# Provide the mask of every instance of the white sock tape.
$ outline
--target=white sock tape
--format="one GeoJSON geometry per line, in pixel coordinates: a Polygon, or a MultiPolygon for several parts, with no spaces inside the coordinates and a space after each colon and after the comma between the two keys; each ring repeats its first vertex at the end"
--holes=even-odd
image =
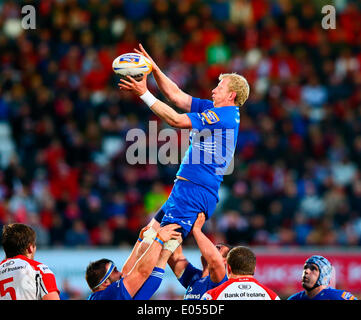
{"type": "Polygon", "coordinates": [[[155,238],[157,234],[157,231],[153,228],[151,227],[143,233],[143,242],[150,244],[152,243],[155,238]]]}
{"type": "Polygon", "coordinates": [[[163,249],[165,249],[171,251],[173,253],[177,248],[180,244],[177,239],[172,239],[166,242],[165,243],[163,247],[163,249]]]}
{"type": "Polygon", "coordinates": [[[148,89],[144,94],[139,97],[143,100],[144,103],[148,105],[148,107],[151,107],[157,100],[156,96],[155,98],[154,96],[148,89]]]}

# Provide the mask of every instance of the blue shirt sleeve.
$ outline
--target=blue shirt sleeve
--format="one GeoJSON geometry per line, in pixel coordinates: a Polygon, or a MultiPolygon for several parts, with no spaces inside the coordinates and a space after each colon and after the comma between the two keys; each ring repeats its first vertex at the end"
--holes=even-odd
{"type": "Polygon", "coordinates": [[[339,290],[338,293],[339,299],[337,300],[358,300],[352,293],[345,291],[339,290]]]}
{"type": "Polygon", "coordinates": [[[202,271],[196,268],[190,263],[189,262],[182,275],[178,280],[183,287],[187,289],[190,285],[202,277],[202,271]]]}
{"type": "Polygon", "coordinates": [[[132,298],[125,287],[123,283],[123,278],[119,280],[115,282],[114,282],[110,285],[104,290],[93,293],[89,296],[88,300],[133,300],[132,298]]]}
{"type": "Polygon", "coordinates": [[[152,272],[151,274],[141,287],[133,298],[133,300],[149,300],[152,296],[157,290],[159,288],[163,278],[164,274],[164,269],[156,267],[155,267],[152,272]]]}
{"type": "Polygon", "coordinates": [[[213,102],[209,100],[196,98],[192,97],[191,109],[191,113],[200,113],[206,110],[206,109],[210,109],[214,107],[213,102]]]}
{"type": "Polygon", "coordinates": [[[286,300],[300,300],[300,296],[299,298],[300,294],[298,293],[292,295],[286,300]]]}
{"type": "Polygon", "coordinates": [[[226,281],[228,280],[228,278],[227,273],[222,280],[220,282],[216,283],[211,280],[211,278],[209,278],[210,284],[212,289],[213,288],[214,288],[222,284],[226,281]]]}

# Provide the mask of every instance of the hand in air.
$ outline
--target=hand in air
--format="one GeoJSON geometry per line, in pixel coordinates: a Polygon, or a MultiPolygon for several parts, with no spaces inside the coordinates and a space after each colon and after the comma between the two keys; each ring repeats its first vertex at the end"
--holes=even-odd
{"type": "Polygon", "coordinates": [[[174,230],[181,228],[180,227],[178,224],[170,224],[163,227],[158,231],[158,235],[166,242],[171,239],[178,239],[181,235],[181,233],[174,230]]]}
{"type": "Polygon", "coordinates": [[[157,65],[141,44],[139,44],[139,49],[141,50],[139,50],[135,48],[134,49],[135,52],[144,56],[149,59],[152,65],[152,69],[153,71],[159,69],[159,67],[157,65]]]}
{"type": "Polygon", "coordinates": [[[147,75],[144,75],[143,79],[141,81],[137,81],[133,78],[127,75],[127,79],[120,79],[120,81],[118,84],[119,88],[122,90],[132,91],[134,93],[139,96],[143,95],[148,89],[147,88],[147,75]]]}
{"type": "Polygon", "coordinates": [[[202,211],[200,214],[199,212],[197,219],[194,224],[193,227],[193,229],[197,229],[201,230],[205,222],[206,218],[204,213],[202,211]]]}

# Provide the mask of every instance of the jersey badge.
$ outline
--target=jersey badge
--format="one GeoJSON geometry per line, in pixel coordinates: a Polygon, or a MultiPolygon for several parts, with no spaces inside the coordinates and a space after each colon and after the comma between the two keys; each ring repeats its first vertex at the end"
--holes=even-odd
{"type": "Polygon", "coordinates": [[[202,121],[205,120],[209,125],[214,124],[220,121],[219,117],[218,116],[214,111],[210,110],[209,110],[202,113],[201,114],[202,121]]]}

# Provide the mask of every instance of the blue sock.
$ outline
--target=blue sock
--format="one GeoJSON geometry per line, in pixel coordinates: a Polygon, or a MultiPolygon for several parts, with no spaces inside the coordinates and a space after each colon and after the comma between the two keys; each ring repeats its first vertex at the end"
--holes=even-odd
{"type": "Polygon", "coordinates": [[[159,287],[162,281],[164,273],[164,269],[159,268],[155,267],[152,272],[148,279],[145,281],[143,285],[138,291],[134,297],[133,300],[149,300],[159,287]]]}

